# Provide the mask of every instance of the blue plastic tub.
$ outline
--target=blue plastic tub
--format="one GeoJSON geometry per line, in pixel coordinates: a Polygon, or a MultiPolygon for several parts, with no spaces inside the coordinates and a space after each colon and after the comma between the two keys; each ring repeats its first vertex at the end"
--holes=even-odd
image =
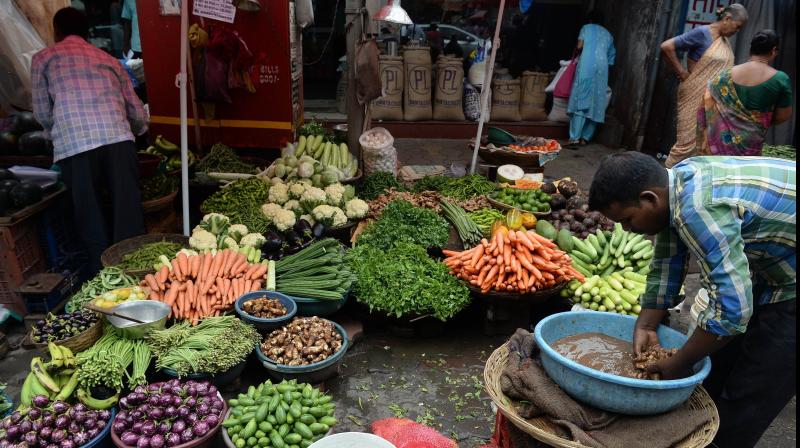
{"type": "MultiPolygon", "coordinates": [[[[684,379],[657,381],[634,379],[600,372],[568,359],[556,352],[550,345],[562,338],[581,333],[600,333],[631,342],[636,318],[617,314],[594,312],[565,312],[552,315],[540,321],[535,328],[534,335],[541,352],[541,360],[547,374],[563,389],[575,399],[607,411],[630,415],[650,415],[662,413],[678,407],[690,397],[693,391],[709,374],[711,363],[707,357],[694,366],[694,375],[684,379]]],[[[687,337],[677,331],[662,325],[657,332],[661,345],[668,349],[681,347],[686,341],[687,337]]]]}
{"type": "Polygon", "coordinates": [[[349,346],[349,342],[346,331],[339,325],[333,321],[335,327],[342,337],[342,345],[338,351],[326,359],[320,362],[302,366],[289,366],[278,364],[266,356],[263,352],[260,345],[257,346],[256,353],[258,359],[267,370],[269,375],[273,378],[279,380],[288,379],[286,380],[296,379],[300,382],[305,382],[313,384],[320,382],[335,376],[338,374],[338,368],[349,346]]]}
{"type": "Polygon", "coordinates": [[[280,327],[291,321],[297,312],[298,308],[293,298],[274,291],[261,290],[243,294],[235,303],[235,310],[241,319],[259,330],[272,330],[280,327]],[[265,297],[271,299],[277,299],[283,304],[287,311],[286,315],[276,318],[261,318],[253,316],[245,312],[242,308],[244,303],[250,300],[265,297]]]}
{"type": "Polygon", "coordinates": [[[111,415],[106,425],[103,429],[95,438],[91,440],[86,444],[79,448],[104,448],[113,446],[110,440],[110,434],[112,427],[116,414],[116,408],[110,409],[111,415]]]}
{"type": "Polygon", "coordinates": [[[297,315],[305,317],[315,316],[324,317],[335,313],[345,305],[349,296],[350,291],[347,291],[340,300],[332,300],[318,299],[289,296],[290,298],[294,300],[297,306],[297,315]]]}

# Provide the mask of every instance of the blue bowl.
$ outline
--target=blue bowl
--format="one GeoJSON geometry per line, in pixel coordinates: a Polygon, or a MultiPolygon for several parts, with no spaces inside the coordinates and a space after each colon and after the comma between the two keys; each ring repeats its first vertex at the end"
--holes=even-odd
{"type": "Polygon", "coordinates": [[[184,380],[209,381],[217,387],[223,387],[232,383],[240,377],[245,368],[247,361],[247,357],[243,360],[226,371],[215,373],[190,373],[181,377],[175,370],[166,367],[158,370],[164,375],[170,378],[174,378],[184,380]]]}
{"type": "MultiPolygon", "coordinates": [[[[678,407],[688,399],[694,390],[709,374],[711,363],[707,357],[695,365],[693,375],[684,379],[657,381],[635,379],[609,374],[595,370],[568,359],[557,352],[549,345],[562,338],[583,333],[600,333],[631,342],[636,319],[631,316],[607,313],[565,312],[552,315],[540,321],[534,329],[535,340],[541,351],[541,360],[547,374],[573,398],[603,410],[628,415],[650,415],[662,413],[678,407]]],[[[657,332],[661,344],[665,349],[680,348],[688,338],[682,333],[662,325],[657,332]]]]}
{"type": "Polygon", "coordinates": [[[335,313],[345,305],[352,290],[352,285],[345,293],[341,299],[337,300],[331,300],[310,298],[289,296],[297,304],[297,316],[309,317],[313,316],[324,317],[335,313]]]}
{"type": "Polygon", "coordinates": [[[235,310],[241,319],[251,325],[260,330],[272,330],[281,327],[287,323],[294,317],[297,312],[297,305],[293,299],[283,294],[274,291],[258,290],[242,295],[235,303],[235,310]],[[264,298],[277,299],[283,304],[287,311],[286,315],[275,318],[261,318],[253,316],[243,311],[242,307],[245,302],[258,298],[264,298]]]}
{"type": "Polygon", "coordinates": [[[111,415],[106,425],[101,432],[86,444],[79,448],[103,448],[113,446],[109,443],[110,437],[109,437],[116,414],[116,408],[110,409],[111,415]]]}
{"type": "Polygon", "coordinates": [[[2,414],[4,415],[0,415],[0,418],[3,418],[13,413],[14,409],[15,409],[14,404],[12,399],[8,394],[4,393],[2,395],[5,400],[5,402],[11,405],[9,409],[2,414]]]}
{"type": "Polygon", "coordinates": [[[334,376],[338,373],[338,366],[341,362],[349,346],[349,342],[346,331],[338,324],[333,322],[336,329],[342,337],[342,345],[338,351],[323,361],[307,365],[299,366],[288,366],[275,363],[275,361],[267,357],[263,352],[260,345],[257,346],[256,351],[257,358],[267,370],[272,377],[278,379],[296,379],[303,382],[317,383],[334,376]]]}

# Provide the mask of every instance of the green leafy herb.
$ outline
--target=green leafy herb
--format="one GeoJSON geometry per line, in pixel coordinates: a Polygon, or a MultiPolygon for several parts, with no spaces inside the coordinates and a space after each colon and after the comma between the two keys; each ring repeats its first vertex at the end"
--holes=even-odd
{"type": "Polygon", "coordinates": [[[762,150],[762,155],[766,157],[773,157],[787,159],[792,160],[796,160],[796,151],[795,147],[788,145],[772,145],[764,144],[762,150]]]}
{"type": "Polygon", "coordinates": [[[447,243],[449,236],[449,225],[446,220],[433,211],[417,207],[406,201],[395,200],[383,209],[380,219],[368,226],[358,239],[358,245],[370,245],[384,250],[402,242],[417,244],[426,248],[443,246],[447,243]]]}
{"type": "Polygon", "coordinates": [[[391,188],[393,188],[399,191],[406,191],[391,172],[377,172],[372,174],[365,176],[360,185],[358,196],[365,200],[373,200],[384,193],[391,188]]]}
{"type": "Polygon", "coordinates": [[[406,315],[423,315],[430,314],[439,319],[445,321],[467,306],[470,300],[469,292],[465,285],[449,274],[447,266],[430,258],[425,248],[404,242],[399,242],[392,248],[385,250],[369,245],[358,245],[348,253],[346,258],[358,280],[354,290],[357,300],[367,305],[370,309],[398,317],[406,315]]]}
{"type": "Polygon", "coordinates": [[[496,185],[483,176],[478,174],[469,174],[462,177],[434,176],[427,176],[417,181],[414,187],[414,192],[432,191],[436,191],[447,197],[460,200],[466,200],[478,196],[486,195],[496,189],[496,185]]]}

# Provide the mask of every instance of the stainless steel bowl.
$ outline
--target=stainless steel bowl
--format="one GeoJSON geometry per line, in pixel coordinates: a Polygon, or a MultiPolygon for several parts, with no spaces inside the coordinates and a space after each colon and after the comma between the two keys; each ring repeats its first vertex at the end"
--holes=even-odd
{"type": "Polygon", "coordinates": [[[120,331],[121,336],[130,339],[139,339],[143,337],[153,330],[159,330],[164,329],[166,320],[171,310],[170,306],[162,302],[150,300],[143,300],[139,301],[131,301],[122,303],[114,308],[114,313],[137,319],[146,323],[140,324],[119,317],[111,316],[107,316],[108,321],[116,328],[120,331]]]}

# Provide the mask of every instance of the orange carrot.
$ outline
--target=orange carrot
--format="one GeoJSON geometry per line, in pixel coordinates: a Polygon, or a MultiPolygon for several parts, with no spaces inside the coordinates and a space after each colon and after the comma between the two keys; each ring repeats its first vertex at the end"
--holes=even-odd
{"type": "Polygon", "coordinates": [[[174,277],[178,280],[182,280],[181,272],[179,264],[177,258],[172,260],[171,261],[172,270],[174,277]]]}
{"type": "Polygon", "coordinates": [[[548,248],[553,248],[557,247],[555,243],[533,231],[528,231],[527,233],[529,237],[538,241],[539,243],[548,248]]]}
{"type": "Polygon", "coordinates": [[[461,255],[461,252],[454,251],[450,250],[443,250],[442,253],[446,256],[450,257],[453,256],[457,256],[461,255]]]}
{"type": "Polygon", "coordinates": [[[510,244],[508,245],[504,245],[503,258],[504,264],[509,267],[511,263],[510,259],[511,255],[511,248],[510,244]]]}
{"type": "Polygon", "coordinates": [[[244,285],[244,293],[247,293],[251,291],[252,284],[252,280],[246,278],[244,285]]]}
{"type": "Polygon", "coordinates": [[[148,296],[149,300],[158,300],[158,294],[155,290],[151,290],[151,291],[148,296]]]}
{"type": "Polygon", "coordinates": [[[268,270],[268,266],[263,264],[257,264],[258,268],[256,269],[250,278],[253,280],[258,280],[264,277],[268,270]]]}
{"type": "Polygon", "coordinates": [[[485,278],[483,283],[482,284],[482,289],[483,289],[491,285],[495,280],[499,270],[497,265],[494,265],[489,271],[485,278]]]}
{"type": "Polygon", "coordinates": [[[188,263],[188,258],[185,253],[181,252],[180,252],[177,257],[178,264],[180,268],[181,272],[183,276],[188,276],[190,273],[190,269],[188,263]]]}
{"type": "Polygon", "coordinates": [[[162,285],[164,284],[169,276],[170,271],[168,267],[166,266],[162,266],[157,275],[157,281],[162,285]]]}
{"type": "Polygon", "coordinates": [[[475,247],[475,248],[471,258],[470,263],[473,266],[477,266],[477,264],[485,252],[484,246],[483,245],[479,245],[475,247]]]}
{"type": "Polygon", "coordinates": [[[203,258],[202,268],[198,280],[201,280],[201,283],[207,279],[213,260],[212,253],[206,253],[203,258]]]}
{"type": "Polygon", "coordinates": [[[253,291],[257,291],[261,289],[261,286],[262,280],[258,279],[254,279],[253,281],[252,288],[253,291]]]}
{"type": "Polygon", "coordinates": [[[250,279],[254,272],[262,265],[258,264],[253,264],[248,267],[248,268],[244,275],[245,280],[246,279],[250,279]]]}
{"type": "Polygon", "coordinates": [[[156,292],[160,290],[160,288],[153,274],[147,274],[144,279],[144,280],[147,284],[147,286],[151,288],[151,293],[156,292]]]}
{"type": "Polygon", "coordinates": [[[545,260],[539,256],[535,255],[533,257],[532,255],[532,260],[533,264],[542,268],[549,270],[557,270],[558,266],[545,260]]]}
{"type": "Polygon", "coordinates": [[[528,237],[525,232],[519,231],[517,233],[517,239],[523,246],[532,251],[535,250],[536,246],[531,241],[528,237]]]}
{"type": "Polygon", "coordinates": [[[510,242],[512,243],[516,243],[517,241],[516,235],[516,231],[512,230],[509,230],[508,235],[507,233],[510,242]]]}

